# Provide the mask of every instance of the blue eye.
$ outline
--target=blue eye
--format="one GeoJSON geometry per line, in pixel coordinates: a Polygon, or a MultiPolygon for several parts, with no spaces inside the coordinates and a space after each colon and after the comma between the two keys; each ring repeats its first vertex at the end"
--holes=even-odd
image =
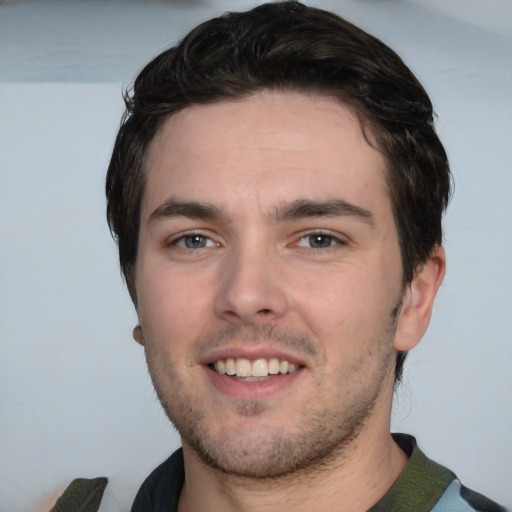
{"type": "Polygon", "coordinates": [[[200,234],[193,234],[187,235],[182,237],[175,242],[176,245],[187,249],[200,249],[208,246],[212,246],[216,245],[212,240],[207,237],[200,234]]]}
{"type": "Polygon", "coordinates": [[[311,233],[307,235],[302,237],[297,244],[300,247],[310,248],[317,249],[327,249],[340,244],[343,244],[343,241],[336,237],[327,233],[315,232],[317,233],[311,233]]]}
{"type": "Polygon", "coordinates": [[[308,243],[310,247],[314,248],[318,248],[318,249],[331,247],[334,243],[340,243],[335,238],[329,235],[323,234],[313,234],[306,237],[308,243]]]}
{"type": "Polygon", "coordinates": [[[204,236],[198,235],[194,235],[190,236],[184,237],[184,243],[187,248],[191,248],[192,249],[197,248],[201,248],[206,246],[207,240],[204,236]]]}

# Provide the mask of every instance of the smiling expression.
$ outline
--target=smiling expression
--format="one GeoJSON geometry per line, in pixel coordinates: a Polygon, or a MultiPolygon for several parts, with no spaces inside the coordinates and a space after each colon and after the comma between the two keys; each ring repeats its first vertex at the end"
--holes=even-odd
{"type": "Polygon", "coordinates": [[[360,432],[388,429],[396,351],[393,347],[403,293],[400,250],[385,178],[386,161],[367,141],[355,114],[333,98],[295,93],[261,92],[240,100],[188,107],[168,118],[152,141],[147,164],[147,182],[143,198],[135,283],[138,314],[150,372],[160,400],[182,437],[185,450],[193,449],[205,462],[228,473],[259,477],[282,475],[342,456],[360,432]]]}

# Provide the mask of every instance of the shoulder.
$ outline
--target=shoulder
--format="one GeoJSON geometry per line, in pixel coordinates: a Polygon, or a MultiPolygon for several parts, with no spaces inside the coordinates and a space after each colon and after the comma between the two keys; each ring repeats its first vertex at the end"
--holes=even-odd
{"type": "Polygon", "coordinates": [[[132,506],[131,512],[144,512],[148,510],[155,512],[176,510],[179,497],[184,480],[184,466],[182,449],[180,448],[154,470],[151,473],[146,479],[139,490],[132,506]]]}
{"type": "Polygon", "coordinates": [[[393,486],[387,493],[369,512],[409,512],[413,510],[417,512],[503,512],[504,508],[485,497],[463,486],[455,474],[450,470],[428,458],[418,447],[414,437],[402,434],[393,434],[394,440],[409,457],[408,465],[393,486]]]}
{"type": "Polygon", "coordinates": [[[447,488],[431,512],[445,512],[449,511],[468,512],[505,512],[505,508],[479,493],[465,487],[461,483],[457,478],[447,488]]]}

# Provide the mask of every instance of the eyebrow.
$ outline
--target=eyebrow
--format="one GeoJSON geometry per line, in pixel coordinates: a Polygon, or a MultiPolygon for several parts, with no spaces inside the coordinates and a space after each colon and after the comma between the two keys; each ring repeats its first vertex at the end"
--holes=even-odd
{"type": "Polygon", "coordinates": [[[373,216],[370,211],[341,199],[334,199],[323,201],[304,199],[299,199],[288,204],[284,204],[277,207],[275,211],[271,214],[271,219],[275,222],[294,220],[311,217],[327,217],[352,216],[370,225],[373,225],[373,216]]]}
{"type": "Polygon", "coordinates": [[[155,209],[148,219],[148,222],[155,220],[164,218],[183,217],[187,217],[192,219],[205,220],[222,220],[226,218],[226,216],[222,210],[215,206],[209,203],[198,202],[194,201],[181,201],[171,198],[155,209]]]}
{"type": "MultiPolygon", "coordinates": [[[[322,201],[305,199],[298,200],[278,206],[269,216],[271,221],[276,223],[312,217],[327,217],[352,216],[368,224],[373,226],[373,216],[370,211],[341,199],[335,199],[322,201]]],[[[191,201],[182,201],[171,198],[155,209],[149,218],[147,222],[165,218],[184,217],[201,220],[211,220],[220,221],[225,220],[227,216],[224,211],[211,203],[191,201]]]]}

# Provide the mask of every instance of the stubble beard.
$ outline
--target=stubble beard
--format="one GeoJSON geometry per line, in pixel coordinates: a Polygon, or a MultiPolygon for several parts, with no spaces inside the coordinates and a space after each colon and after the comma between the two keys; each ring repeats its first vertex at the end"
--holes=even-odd
{"type": "MultiPolygon", "coordinates": [[[[395,307],[388,324],[373,347],[376,352],[355,363],[340,376],[337,393],[333,402],[320,408],[312,404],[304,405],[300,421],[292,433],[276,426],[272,430],[261,428],[249,435],[228,429],[214,435],[210,430],[199,398],[191,394],[180,382],[169,361],[162,368],[162,358],[153,357],[145,350],[151,377],[159,399],[167,415],[181,436],[184,443],[191,447],[201,461],[215,470],[233,476],[256,479],[281,479],[301,473],[311,474],[312,472],[339,465],[349,456],[351,447],[365,427],[374,410],[377,400],[390,373],[394,356],[391,340],[396,328],[395,307]],[[377,358],[378,364],[373,363],[371,374],[368,379],[365,371],[377,358]],[[354,389],[347,389],[346,382],[351,382],[354,389]]],[[[268,406],[264,401],[252,400],[240,400],[235,403],[236,414],[241,418],[253,419],[259,417],[263,419],[268,406]]],[[[287,334],[285,338],[293,343],[293,337],[287,334]]],[[[280,337],[272,331],[271,336],[280,337]]]]}

